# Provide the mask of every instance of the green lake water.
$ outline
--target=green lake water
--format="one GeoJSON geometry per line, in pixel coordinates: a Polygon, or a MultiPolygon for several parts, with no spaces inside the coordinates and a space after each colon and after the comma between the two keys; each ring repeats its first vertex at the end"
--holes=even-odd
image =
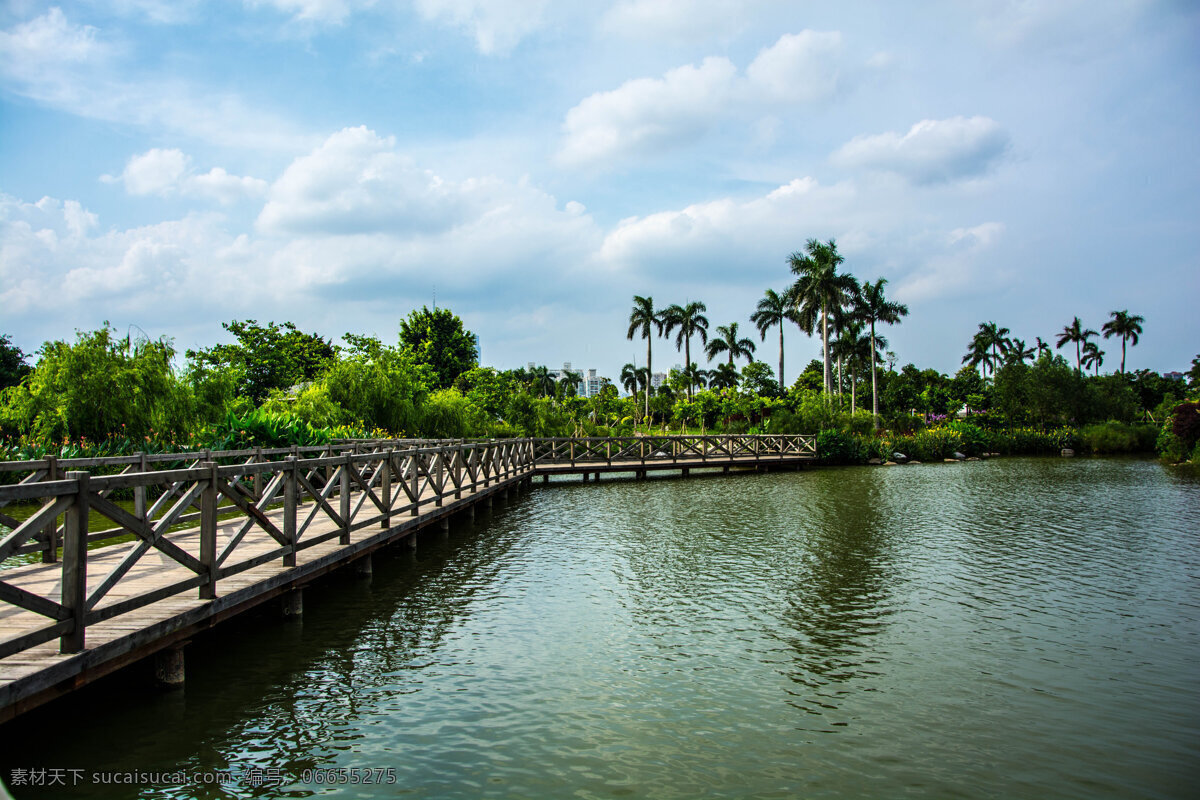
{"type": "Polygon", "coordinates": [[[306,590],[304,620],[285,624],[264,609],[193,641],[187,648],[187,688],[158,693],[139,667],[0,728],[0,773],[15,797],[366,797],[473,798],[923,797],[1187,798],[1200,787],[1200,477],[1144,459],[1011,459],[973,463],[541,485],[442,535],[424,533],[415,556],[399,548],[376,557],[373,578],[338,575],[306,590]],[[67,786],[17,786],[40,778],[67,786]]]}

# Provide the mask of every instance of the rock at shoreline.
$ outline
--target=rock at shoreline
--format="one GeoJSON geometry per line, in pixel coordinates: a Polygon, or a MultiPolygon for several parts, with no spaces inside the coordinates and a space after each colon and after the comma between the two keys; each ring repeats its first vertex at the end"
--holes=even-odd
{"type": "Polygon", "coordinates": [[[968,457],[965,461],[972,462],[976,462],[982,460],[978,457],[968,457]]]}
{"type": "Polygon", "coordinates": [[[870,458],[867,463],[870,465],[882,465],[882,460],[878,458],[870,458]]]}
{"type": "Polygon", "coordinates": [[[897,462],[889,460],[882,465],[887,466],[894,466],[898,465],[897,462]]]}
{"type": "Polygon", "coordinates": [[[918,460],[913,460],[907,463],[909,463],[909,465],[919,465],[923,463],[918,460]]]}
{"type": "Polygon", "coordinates": [[[1075,454],[1074,450],[1069,448],[1063,448],[1061,451],[1061,457],[1073,457],[1075,454]]]}
{"type": "Polygon", "coordinates": [[[958,460],[963,460],[967,458],[965,454],[956,451],[954,454],[954,458],[958,460]]]}
{"type": "Polygon", "coordinates": [[[943,463],[958,463],[958,459],[954,458],[945,458],[943,463]]]}

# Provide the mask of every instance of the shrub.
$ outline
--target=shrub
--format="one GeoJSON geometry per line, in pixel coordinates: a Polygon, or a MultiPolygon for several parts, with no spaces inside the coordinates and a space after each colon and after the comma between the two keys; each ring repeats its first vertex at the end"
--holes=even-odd
{"type": "Polygon", "coordinates": [[[1153,426],[1128,424],[1119,422],[1108,422],[1086,426],[1079,431],[1079,440],[1082,448],[1091,452],[1101,454],[1145,452],[1152,451],[1155,445],[1157,431],[1153,426]]]}
{"type": "Polygon", "coordinates": [[[862,463],[866,461],[865,449],[856,438],[839,430],[829,429],[821,431],[817,436],[816,443],[818,457],[827,463],[836,464],[843,464],[862,463]]]}

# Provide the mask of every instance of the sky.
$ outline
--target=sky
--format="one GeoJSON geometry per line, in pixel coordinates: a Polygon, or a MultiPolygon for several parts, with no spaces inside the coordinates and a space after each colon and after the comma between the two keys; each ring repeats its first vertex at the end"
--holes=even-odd
{"type": "MultiPolygon", "coordinates": [[[[171,338],[180,352],[229,340],[222,321],[287,321],[336,341],[348,331],[396,342],[400,319],[425,304],[453,309],[480,338],[482,363],[500,368],[566,362],[616,379],[624,362],[645,363],[645,341],[625,338],[633,295],[651,296],[656,307],[704,301],[711,327],[737,322],[770,366],[778,362],[776,332],[762,341],[748,319],[765,290],[791,284],[788,259],[810,239],[835,240],[846,270],[863,280],[887,279],[887,296],[910,307],[902,324],[883,329],[899,361],[954,374],[980,322],[994,321],[1028,342],[1053,339],[1076,316],[1095,331],[1118,309],[1146,318],[1128,367],[1186,371],[1200,347],[1200,5],[1187,0],[956,0],[905,3],[760,0],[622,0],[573,4],[534,0],[87,0],[58,3],[0,2],[0,331],[27,352],[109,322],[119,333],[171,338]]],[[[788,382],[821,349],[791,324],[786,335],[788,382]]],[[[655,340],[655,369],[683,362],[672,341],[655,340]]],[[[1119,366],[1120,340],[1109,339],[1103,371],[1119,366]]]]}

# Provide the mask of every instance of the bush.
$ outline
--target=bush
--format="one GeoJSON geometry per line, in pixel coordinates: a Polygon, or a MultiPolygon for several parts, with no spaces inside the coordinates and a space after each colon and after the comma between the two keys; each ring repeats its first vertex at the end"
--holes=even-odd
{"type": "Polygon", "coordinates": [[[1108,422],[1086,426],[1079,431],[1079,441],[1082,449],[1099,454],[1151,452],[1155,446],[1157,431],[1153,426],[1143,425],[1134,425],[1118,422],[1108,422]]]}
{"type": "Polygon", "coordinates": [[[867,460],[866,449],[856,437],[838,430],[828,429],[820,432],[817,436],[816,443],[818,457],[829,464],[844,464],[863,463],[867,460]]]}
{"type": "Polygon", "coordinates": [[[991,452],[992,438],[990,434],[974,424],[961,421],[955,421],[948,424],[946,428],[955,432],[959,435],[961,442],[961,452],[969,456],[977,456],[981,453],[991,452]]]}

